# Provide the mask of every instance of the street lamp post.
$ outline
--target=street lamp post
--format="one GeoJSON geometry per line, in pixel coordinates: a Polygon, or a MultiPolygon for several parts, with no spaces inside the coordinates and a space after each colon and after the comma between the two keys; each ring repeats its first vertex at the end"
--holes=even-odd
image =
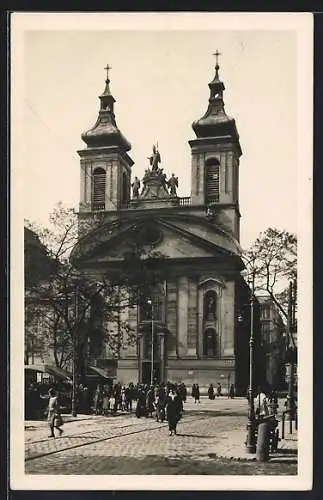
{"type": "Polygon", "coordinates": [[[76,346],[77,338],[77,330],[78,308],[78,295],[79,291],[77,285],[74,294],[74,326],[73,337],[72,342],[73,340],[72,367],[72,395],[71,406],[72,416],[75,417],[77,416],[77,370],[76,361],[77,350],[76,346]]]}
{"type": "Polygon", "coordinates": [[[72,416],[75,417],[77,416],[76,403],[77,381],[76,378],[76,371],[77,373],[76,366],[76,354],[75,341],[73,338],[73,350],[72,371],[72,400],[71,402],[72,416]]]}
{"type": "Polygon", "coordinates": [[[249,351],[249,370],[248,411],[247,435],[246,448],[249,453],[256,453],[255,430],[255,420],[254,397],[253,391],[254,377],[254,285],[255,277],[253,271],[252,276],[251,286],[250,309],[250,328],[249,351]]]}
{"type": "Polygon", "coordinates": [[[153,301],[150,299],[147,301],[150,306],[151,304],[151,385],[153,385],[154,381],[154,312],[153,301]]]}
{"type": "Polygon", "coordinates": [[[289,365],[288,390],[287,401],[287,410],[289,415],[289,419],[290,433],[292,433],[292,422],[295,417],[295,401],[294,378],[294,368],[295,364],[296,352],[295,343],[293,335],[296,329],[295,327],[296,323],[295,315],[296,301],[296,282],[290,282],[289,287],[288,306],[287,330],[289,345],[288,349],[289,365]]]}

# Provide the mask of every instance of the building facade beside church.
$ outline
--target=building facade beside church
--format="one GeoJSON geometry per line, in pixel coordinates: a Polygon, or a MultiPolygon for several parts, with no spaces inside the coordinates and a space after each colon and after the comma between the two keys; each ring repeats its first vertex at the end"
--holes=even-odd
{"type": "Polygon", "coordinates": [[[118,359],[113,358],[104,345],[90,355],[91,361],[111,375],[115,375],[121,383],[137,382],[150,383],[152,373],[155,381],[183,381],[189,386],[196,382],[201,386],[220,382],[224,389],[234,383],[238,393],[243,393],[248,387],[250,318],[249,289],[240,274],[243,267],[240,244],[239,177],[239,161],[242,154],[236,122],[225,113],[223,97],[225,87],[219,76],[219,66],[216,62],[214,79],[209,83],[209,99],[206,113],[192,125],[196,137],[189,140],[191,151],[191,193],[189,197],[178,197],[177,191],[180,180],[174,175],[167,179],[162,161],[162,154],[155,145],[143,179],[132,176],[133,161],[130,155],[131,146],[116,124],[114,98],[111,93],[108,74],[104,91],[100,97],[99,116],[93,128],[81,135],[86,147],[79,152],[81,171],[81,189],[79,213],[80,224],[91,221],[98,213],[104,220],[99,236],[82,247],[82,253],[77,258],[77,264],[82,271],[98,278],[109,270],[121,269],[123,252],[131,243],[135,228],[140,234],[145,245],[166,258],[169,278],[154,290],[150,315],[138,306],[122,312],[123,316],[137,333],[137,343],[121,350],[118,359]]]}

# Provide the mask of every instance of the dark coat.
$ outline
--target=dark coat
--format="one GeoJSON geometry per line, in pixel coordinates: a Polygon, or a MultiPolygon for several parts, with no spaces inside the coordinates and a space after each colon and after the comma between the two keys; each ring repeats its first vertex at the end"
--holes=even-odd
{"type": "Polygon", "coordinates": [[[208,393],[209,399],[214,399],[214,390],[213,386],[210,386],[208,390],[208,393]]]}
{"type": "Polygon", "coordinates": [[[167,416],[167,420],[171,425],[176,426],[177,422],[180,420],[182,409],[182,401],[179,395],[176,394],[173,398],[170,396],[167,397],[166,406],[167,416]]]}

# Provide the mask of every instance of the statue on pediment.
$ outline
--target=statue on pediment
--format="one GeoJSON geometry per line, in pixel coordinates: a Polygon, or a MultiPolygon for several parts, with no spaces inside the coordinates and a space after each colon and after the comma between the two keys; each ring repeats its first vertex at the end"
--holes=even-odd
{"type": "Polygon", "coordinates": [[[168,180],[167,185],[170,189],[170,195],[174,197],[178,196],[177,195],[177,190],[176,192],[178,185],[178,177],[175,177],[174,173],[172,173],[172,175],[170,179],[168,180]]]}
{"type": "Polygon", "coordinates": [[[140,182],[140,181],[137,176],[136,178],[135,176],[134,181],[132,184],[133,194],[133,198],[138,198],[139,196],[140,182]]]}
{"type": "Polygon", "coordinates": [[[158,164],[161,163],[161,159],[160,154],[158,150],[158,146],[153,145],[153,152],[152,156],[148,157],[150,164],[152,168],[152,172],[154,172],[158,171],[158,164]]]}

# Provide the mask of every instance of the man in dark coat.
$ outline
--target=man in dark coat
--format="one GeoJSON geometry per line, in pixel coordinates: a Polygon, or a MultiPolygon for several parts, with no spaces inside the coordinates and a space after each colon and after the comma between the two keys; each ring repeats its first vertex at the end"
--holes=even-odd
{"type": "Polygon", "coordinates": [[[183,402],[186,402],[187,394],[187,390],[184,382],[181,382],[179,386],[179,394],[183,402]]]}
{"type": "Polygon", "coordinates": [[[177,424],[181,417],[182,407],[182,401],[180,397],[176,392],[174,388],[172,388],[169,393],[167,399],[166,404],[166,408],[167,418],[169,429],[169,436],[176,435],[177,424]]]}

